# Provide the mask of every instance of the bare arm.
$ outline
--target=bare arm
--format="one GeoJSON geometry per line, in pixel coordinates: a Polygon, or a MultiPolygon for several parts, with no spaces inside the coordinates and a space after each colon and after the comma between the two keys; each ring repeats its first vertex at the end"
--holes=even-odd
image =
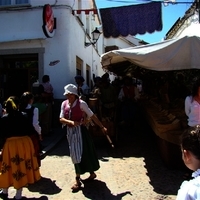
{"type": "Polygon", "coordinates": [[[91,117],[91,118],[94,122],[94,123],[100,127],[104,134],[105,133],[106,135],[107,131],[107,128],[103,126],[103,125],[100,120],[99,120],[95,114],[94,113],[91,117]]]}
{"type": "Polygon", "coordinates": [[[64,125],[75,126],[77,126],[81,124],[81,122],[74,121],[63,118],[60,118],[60,122],[64,125]]]}

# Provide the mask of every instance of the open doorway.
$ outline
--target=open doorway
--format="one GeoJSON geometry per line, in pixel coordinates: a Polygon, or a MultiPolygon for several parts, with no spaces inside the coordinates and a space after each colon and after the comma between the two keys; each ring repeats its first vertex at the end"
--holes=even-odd
{"type": "Polygon", "coordinates": [[[15,55],[6,55],[0,56],[0,98],[1,102],[7,99],[10,95],[15,95],[20,97],[24,91],[31,91],[32,89],[32,85],[37,79],[38,81],[38,54],[19,54],[15,55]]]}

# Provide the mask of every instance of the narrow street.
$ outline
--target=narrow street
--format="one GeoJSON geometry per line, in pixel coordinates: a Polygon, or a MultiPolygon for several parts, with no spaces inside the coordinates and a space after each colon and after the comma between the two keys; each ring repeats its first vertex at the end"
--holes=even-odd
{"type": "MultiPolygon", "coordinates": [[[[119,133],[117,142],[114,149],[110,147],[110,145],[104,136],[102,137],[94,137],[94,141],[99,159],[101,167],[96,173],[98,177],[93,181],[88,183],[83,181],[82,190],[76,193],[72,193],[70,189],[74,182],[74,169],[69,154],[67,141],[64,137],[42,161],[41,172],[42,178],[39,182],[24,189],[22,194],[29,199],[39,199],[44,200],[48,199],[53,200],[79,200],[83,199],[102,200],[160,200],[164,199],[169,200],[175,200],[178,188],[183,180],[184,171],[178,170],[171,170],[167,168],[162,161],[157,148],[155,137],[155,135],[145,123],[143,125],[127,130],[125,128],[119,133]]],[[[14,190],[10,189],[9,194],[9,198],[14,197],[14,190]]],[[[82,175],[82,179],[87,178],[88,174],[82,175]]],[[[53,133],[58,135],[59,133],[53,133]]]]}

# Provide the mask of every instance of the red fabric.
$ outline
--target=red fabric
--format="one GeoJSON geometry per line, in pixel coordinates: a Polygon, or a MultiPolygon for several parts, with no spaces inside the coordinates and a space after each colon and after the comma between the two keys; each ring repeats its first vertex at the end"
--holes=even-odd
{"type": "Polygon", "coordinates": [[[123,89],[124,94],[125,98],[130,99],[134,99],[135,95],[135,87],[133,86],[128,86],[130,87],[124,86],[123,89]]]}
{"type": "Polygon", "coordinates": [[[81,121],[83,118],[84,114],[82,110],[80,108],[80,101],[78,100],[76,104],[72,109],[71,107],[71,116],[68,115],[70,115],[69,111],[70,113],[70,107],[68,106],[69,102],[67,99],[64,103],[64,114],[66,119],[69,119],[75,121],[81,121]]]}
{"type": "Polygon", "coordinates": [[[33,134],[29,136],[31,139],[34,147],[35,153],[36,159],[37,157],[38,165],[41,166],[40,151],[41,150],[40,147],[40,143],[38,135],[34,134],[33,134]]]}
{"type": "Polygon", "coordinates": [[[93,14],[98,14],[97,9],[82,9],[80,10],[72,10],[72,14],[74,15],[74,11],[76,11],[76,14],[81,14],[82,11],[85,12],[86,16],[87,15],[91,12],[93,12],[93,14]]]}

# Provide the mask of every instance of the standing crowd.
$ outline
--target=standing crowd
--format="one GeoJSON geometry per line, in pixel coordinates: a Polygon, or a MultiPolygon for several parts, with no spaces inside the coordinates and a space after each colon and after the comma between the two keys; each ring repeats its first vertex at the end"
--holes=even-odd
{"type": "Polygon", "coordinates": [[[51,122],[50,118],[51,116],[51,111],[50,107],[53,100],[53,88],[50,83],[49,75],[43,75],[43,83],[39,86],[40,89],[35,101],[34,96],[31,92],[27,91],[22,94],[21,97],[11,96],[5,101],[3,106],[0,106],[0,116],[1,114],[0,123],[1,130],[0,133],[0,187],[1,189],[0,194],[0,198],[4,199],[8,199],[8,190],[11,186],[16,189],[16,193],[13,199],[22,199],[22,192],[23,188],[38,181],[41,177],[40,173],[41,159],[41,147],[42,135],[46,134],[50,132],[51,122]],[[45,112],[47,117],[43,120],[39,117],[45,112]],[[48,126],[44,125],[48,124],[48,126]]]}
{"type": "MultiPolygon", "coordinates": [[[[135,102],[139,99],[139,93],[136,87],[132,82],[133,81],[131,77],[126,77],[128,84],[124,79],[124,86],[121,90],[117,85],[111,84],[108,73],[106,73],[101,77],[94,77],[94,86],[91,91],[89,89],[83,77],[79,75],[75,77],[75,81],[77,85],[69,84],[64,87],[64,95],[66,96],[66,100],[62,102],[60,116],[60,121],[66,130],[67,137],[69,145],[70,154],[75,171],[75,182],[71,189],[73,192],[78,191],[81,187],[83,181],[90,181],[94,180],[97,176],[95,171],[99,169],[100,167],[93,142],[89,133],[88,124],[92,121],[99,129],[102,133],[107,135],[110,134],[110,130],[108,128],[108,124],[114,124],[116,121],[116,108],[119,101],[126,105],[129,100],[129,105],[131,108],[135,106],[135,102]],[[85,180],[82,180],[80,176],[87,172],[91,175],[85,180]],[[92,107],[91,102],[94,98],[96,102],[92,107]],[[106,124],[104,120],[108,120],[106,124]],[[118,97],[118,92],[120,94],[118,97]]],[[[126,107],[122,109],[125,117],[127,115],[130,109],[126,107]]],[[[135,115],[134,109],[132,109],[128,119],[135,115]]],[[[121,120],[125,120],[128,118],[120,119],[121,120]]],[[[131,123],[131,119],[129,122],[131,123]]]]}
{"type": "MultiPolygon", "coordinates": [[[[97,176],[96,171],[99,170],[100,166],[93,142],[90,133],[89,124],[94,123],[104,135],[108,135],[110,130],[104,120],[109,120],[109,124],[117,122],[131,124],[135,119],[137,103],[140,97],[140,92],[131,77],[124,77],[122,86],[116,82],[110,83],[109,75],[106,73],[101,77],[94,77],[94,86],[90,92],[88,85],[84,84],[85,79],[81,76],[75,76],[76,84],[67,84],[64,88],[63,96],[67,99],[62,102],[59,118],[60,122],[65,130],[69,146],[71,160],[74,166],[74,171],[75,183],[71,186],[72,192],[80,191],[83,181],[93,181],[97,176]],[[88,179],[81,180],[81,174],[89,173],[88,179]],[[96,103],[91,106],[90,103],[94,98],[96,103]]],[[[39,93],[35,96],[30,92],[24,92],[21,97],[11,96],[5,101],[4,106],[0,105],[0,125],[1,129],[0,134],[0,198],[7,199],[9,187],[13,187],[17,190],[14,199],[22,199],[22,188],[32,184],[41,179],[40,170],[41,162],[40,155],[41,149],[40,142],[43,138],[43,135],[49,134],[52,130],[52,125],[53,88],[50,82],[49,75],[45,75],[39,87],[39,93]]],[[[195,200],[200,199],[200,115],[200,80],[197,80],[194,85],[192,93],[185,98],[185,112],[188,117],[188,129],[182,134],[181,143],[182,158],[186,166],[191,170],[193,179],[186,181],[182,183],[177,195],[177,200],[195,200]]]]}

